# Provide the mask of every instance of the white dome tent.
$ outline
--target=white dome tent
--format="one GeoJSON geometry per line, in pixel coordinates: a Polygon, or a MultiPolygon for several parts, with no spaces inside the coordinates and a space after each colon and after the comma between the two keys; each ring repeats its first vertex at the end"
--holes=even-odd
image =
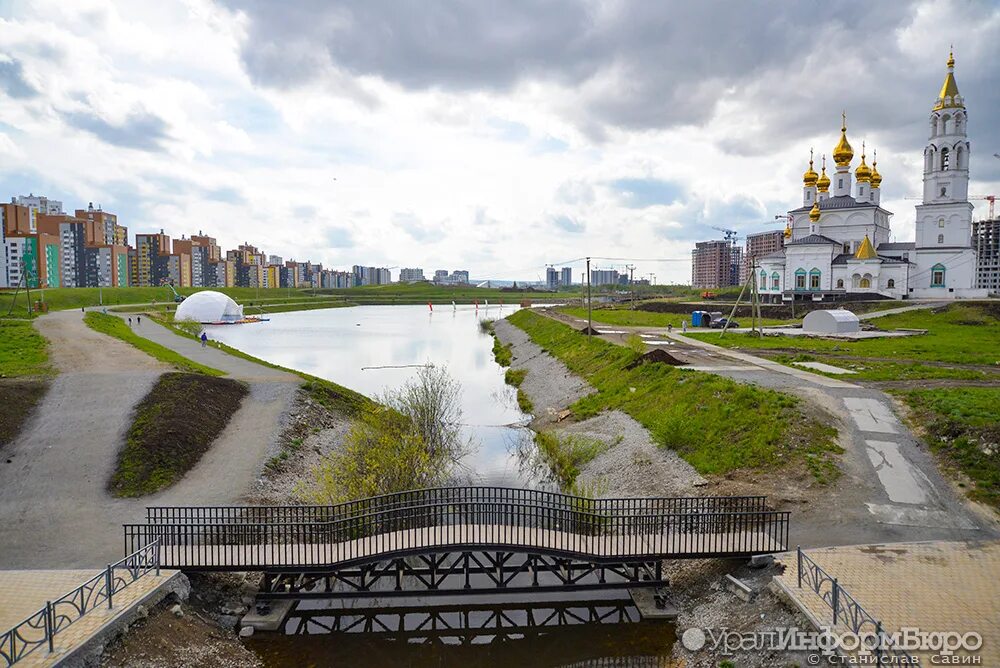
{"type": "Polygon", "coordinates": [[[235,322],[244,320],[243,307],[224,294],[216,291],[199,291],[188,297],[178,305],[174,317],[175,321],[192,321],[205,324],[235,322]]]}

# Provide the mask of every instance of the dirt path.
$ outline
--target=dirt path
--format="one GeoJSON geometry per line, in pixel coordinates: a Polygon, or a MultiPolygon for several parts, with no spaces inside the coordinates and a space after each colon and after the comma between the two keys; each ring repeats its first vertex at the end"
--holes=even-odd
{"type": "Polygon", "coordinates": [[[50,340],[52,365],[60,372],[40,406],[0,463],[0,525],[5,533],[0,543],[0,568],[51,567],[67,568],[100,567],[122,556],[122,523],[141,521],[147,504],[237,503],[256,482],[258,471],[271,443],[277,438],[283,417],[301,381],[295,376],[197,345],[150,322],[143,322],[141,333],[188,356],[250,383],[251,392],[207,455],[175,487],[144,499],[116,499],[104,491],[131,419],[132,410],[168,367],[125,343],[87,328],[79,311],[59,311],[36,320],[39,331],[50,340]]]}

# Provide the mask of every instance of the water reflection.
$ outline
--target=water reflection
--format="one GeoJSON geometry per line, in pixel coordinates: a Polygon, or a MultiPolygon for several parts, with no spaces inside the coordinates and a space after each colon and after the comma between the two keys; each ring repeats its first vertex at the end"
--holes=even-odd
{"type": "Polygon", "coordinates": [[[502,606],[485,602],[438,605],[409,604],[390,607],[363,605],[341,609],[297,610],[289,620],[285,631],[292,635],[253,639],[249,645],[267,666],[442,666],[666,666],[674,638],[672,625],[642,620],[629,598],[619,596],[592,601],[539,601],[509,602],[502,606]]]}
{"type": "Polygon", "coordinates": [[[491,337],[480,329],[479,320],[502,318],[517,310],[517,306],[440,306],[433,313],[425,306],[365,306],[272,314],[270,322],[255,325],[207,327],[208,336],[270,362],[325,378],[372,396],[402,385],[418,371],[413,365],[432,364],[445,367],[462,384],[463,434],[475,446],[460,468],[463,482],[510,486],[533,486],[540,480],[529,471],[524,471],[509,446],[530,418],[517,407],[516,390],[504,383],[504,370],[493,360],[491,337]]]}

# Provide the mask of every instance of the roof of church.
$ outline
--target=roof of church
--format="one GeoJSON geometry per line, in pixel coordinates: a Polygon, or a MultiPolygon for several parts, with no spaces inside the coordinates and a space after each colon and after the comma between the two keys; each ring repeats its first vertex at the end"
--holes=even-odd
{"type": "MultiPolygon", "coordinates": [[[[857,259],[854,254],[850,253],[837,255],[831,262],[832,265],[846,265],[848,260],[857,259]]],[[[877,258],[882,264],[891,265],[909,264],[907,261],[896,258],[888,257],[879,255],[877,258]]]]}
{"type": "Polygon", "coordinates": [[[884,250],[915,250],[915,242],[887,242],[879,245],[877,250],[881,251],[884,250]]]}
{"type": "Polygon", "coordinates": [[[806,245],[810,244],[814,245],[819,244],[833,244],[841,247],[842,243],[820,234],[811,234],[800,239],[794,240],[786,243],[786,246],[791,245],[806,245]]]}
{"type": "MultiPolygon", "coordinates": [[[[870,202],[860,202],[852,196],[848,195],[841,195],[827,198],[818,202],[820,210],[824,210],[848,208],[868,207],[877,208],[878,205],[870,202]]],[[[811,207],[800,207],[791,211],[793,212],[808,211],[812,208],[811,207]]]]}

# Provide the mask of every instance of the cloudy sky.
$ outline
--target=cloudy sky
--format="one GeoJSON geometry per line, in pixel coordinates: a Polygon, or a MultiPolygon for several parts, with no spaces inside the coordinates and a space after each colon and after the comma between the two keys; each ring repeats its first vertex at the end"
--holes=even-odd
{"type": "MultiPolygon", "coordinates": [[[[454,1],[200,0],[110,2],[102,0],[0,0],[0,195],[43,193],[77,207],[92,201],[118,214],[131,233],[162,229],[176,237],[203,229],[229,248],[246,240],[272,253],[341,268],[357,263],[471,270],[473,277],[536,279],[548,264],[587,255],[637,259],[638,273],[655,273],[657,282],[689,282],[691,243],[718,235],[713,225],[751,232],[769,228],[774,216],[798,205],[809,149],[828,154],[837,141],[841,110],[846,108],[851,142],[877,148],[884,195],[897,240],[913,239],[913,202],[903,198],[921,193],[921,158],[930,107],[943,79],[949,44],[955,43],[956,77],[969,109],[974,194],[1000,192],[1000,52],[1000,6],[993,1],[839,2],[454,1]]],[[[622,266],[625,260],[605,260],[595,266],[622,266]]]]}

